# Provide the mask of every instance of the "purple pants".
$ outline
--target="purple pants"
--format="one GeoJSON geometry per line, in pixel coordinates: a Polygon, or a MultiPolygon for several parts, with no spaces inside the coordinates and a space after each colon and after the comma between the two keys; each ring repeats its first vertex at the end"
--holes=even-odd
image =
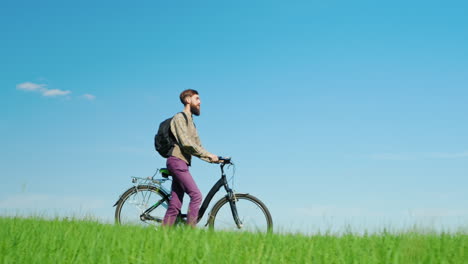
{"type": "Polygon", "coordinates": [[[163,225],[169,226],[173,225],[177,217],[181,210],[183,199],[185,193],[189,194],[190,200],[187,218],[187,223],[190,225],[195,226],[197,223],[199,209],[202,201],[202,195],[188,169],[188,165],[182,160],[171,155],[167,160],[167,167],[173,176],[171,199],[170,198],[169,206],[164,218],[163,225]]]}

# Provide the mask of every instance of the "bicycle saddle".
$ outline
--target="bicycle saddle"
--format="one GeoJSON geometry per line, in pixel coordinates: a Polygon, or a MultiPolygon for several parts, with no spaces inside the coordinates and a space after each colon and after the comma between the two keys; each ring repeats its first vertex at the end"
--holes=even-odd
{"type": "Polygon", "coordinates": [[[162,168],[161,167],[160,172],[162,176],[162,177],[167,178],[170,176],[172,176],[172,175],[167,168],[162,168]]]}

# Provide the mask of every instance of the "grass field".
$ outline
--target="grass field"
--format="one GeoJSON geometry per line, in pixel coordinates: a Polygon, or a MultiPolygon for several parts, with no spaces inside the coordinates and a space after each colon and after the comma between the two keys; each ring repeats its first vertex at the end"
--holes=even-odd
{"type": "Polygon", "coordinates": [[[160,229],[110,225],[92,221],[74,220],[46,220],[38,218],[0,218],[0,254],[2,263],[330,263],[438,263],[454,263],[459,264],[468,263],[468,236],[466,232],[453,233],[409,232],[393,233],[384,232],[365,235],[358,235],[350,233],[341,235],[319,234],[312,236],[269,234],[271,235],[216,232],[200,229],[177,228],[173,229],[160,229]]]}

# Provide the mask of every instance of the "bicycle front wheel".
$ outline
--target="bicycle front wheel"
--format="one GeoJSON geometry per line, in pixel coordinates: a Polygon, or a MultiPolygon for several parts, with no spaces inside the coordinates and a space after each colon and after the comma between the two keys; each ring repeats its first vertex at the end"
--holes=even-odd
{"type": "Polygon", "coordinates": [[[121,197],[116,207],[115,218],[116,223],[126,225],[131,225],[146,226],[150,225],[155,226],[161,225],[163,219],[168,207],[169,197],[156,187],[147,185],[138,185],[140,186],[133,187],[127,190],[121,197]]]}
{"type": "Polygon", "coordinates": [[[210,228],[216,230],[235,231],[259,232],[261,233],[272,232],[273,226],[273,222],[269,211],[265,205],[257,198],[249,194],[235,194],[236,200],[235,198],[234,206],[241,224],[239,226],[234,219],[234,218],[230,203],[227,197],[223,198],[214,205],[212,210],[210,213],[208,223],[210,228]]]}

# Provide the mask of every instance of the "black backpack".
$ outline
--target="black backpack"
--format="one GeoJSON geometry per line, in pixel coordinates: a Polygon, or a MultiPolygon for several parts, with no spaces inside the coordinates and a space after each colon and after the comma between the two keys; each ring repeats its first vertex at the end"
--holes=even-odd
{"type": "MultiPolygon", "coordinates": [[[[156,150],[162,157],[167,158],[171,155],[175,144],[178,144],[176,139],[174,135],[172,134],[171,129],[171,125],[170,125],[173,118],[173,117],[167,119],[160,123],[158,131],[154,138],[154,145],[156,150]]],[[[185,113],[181,112],[183,114],[188,126],[188,119],[185,113]]]]}

